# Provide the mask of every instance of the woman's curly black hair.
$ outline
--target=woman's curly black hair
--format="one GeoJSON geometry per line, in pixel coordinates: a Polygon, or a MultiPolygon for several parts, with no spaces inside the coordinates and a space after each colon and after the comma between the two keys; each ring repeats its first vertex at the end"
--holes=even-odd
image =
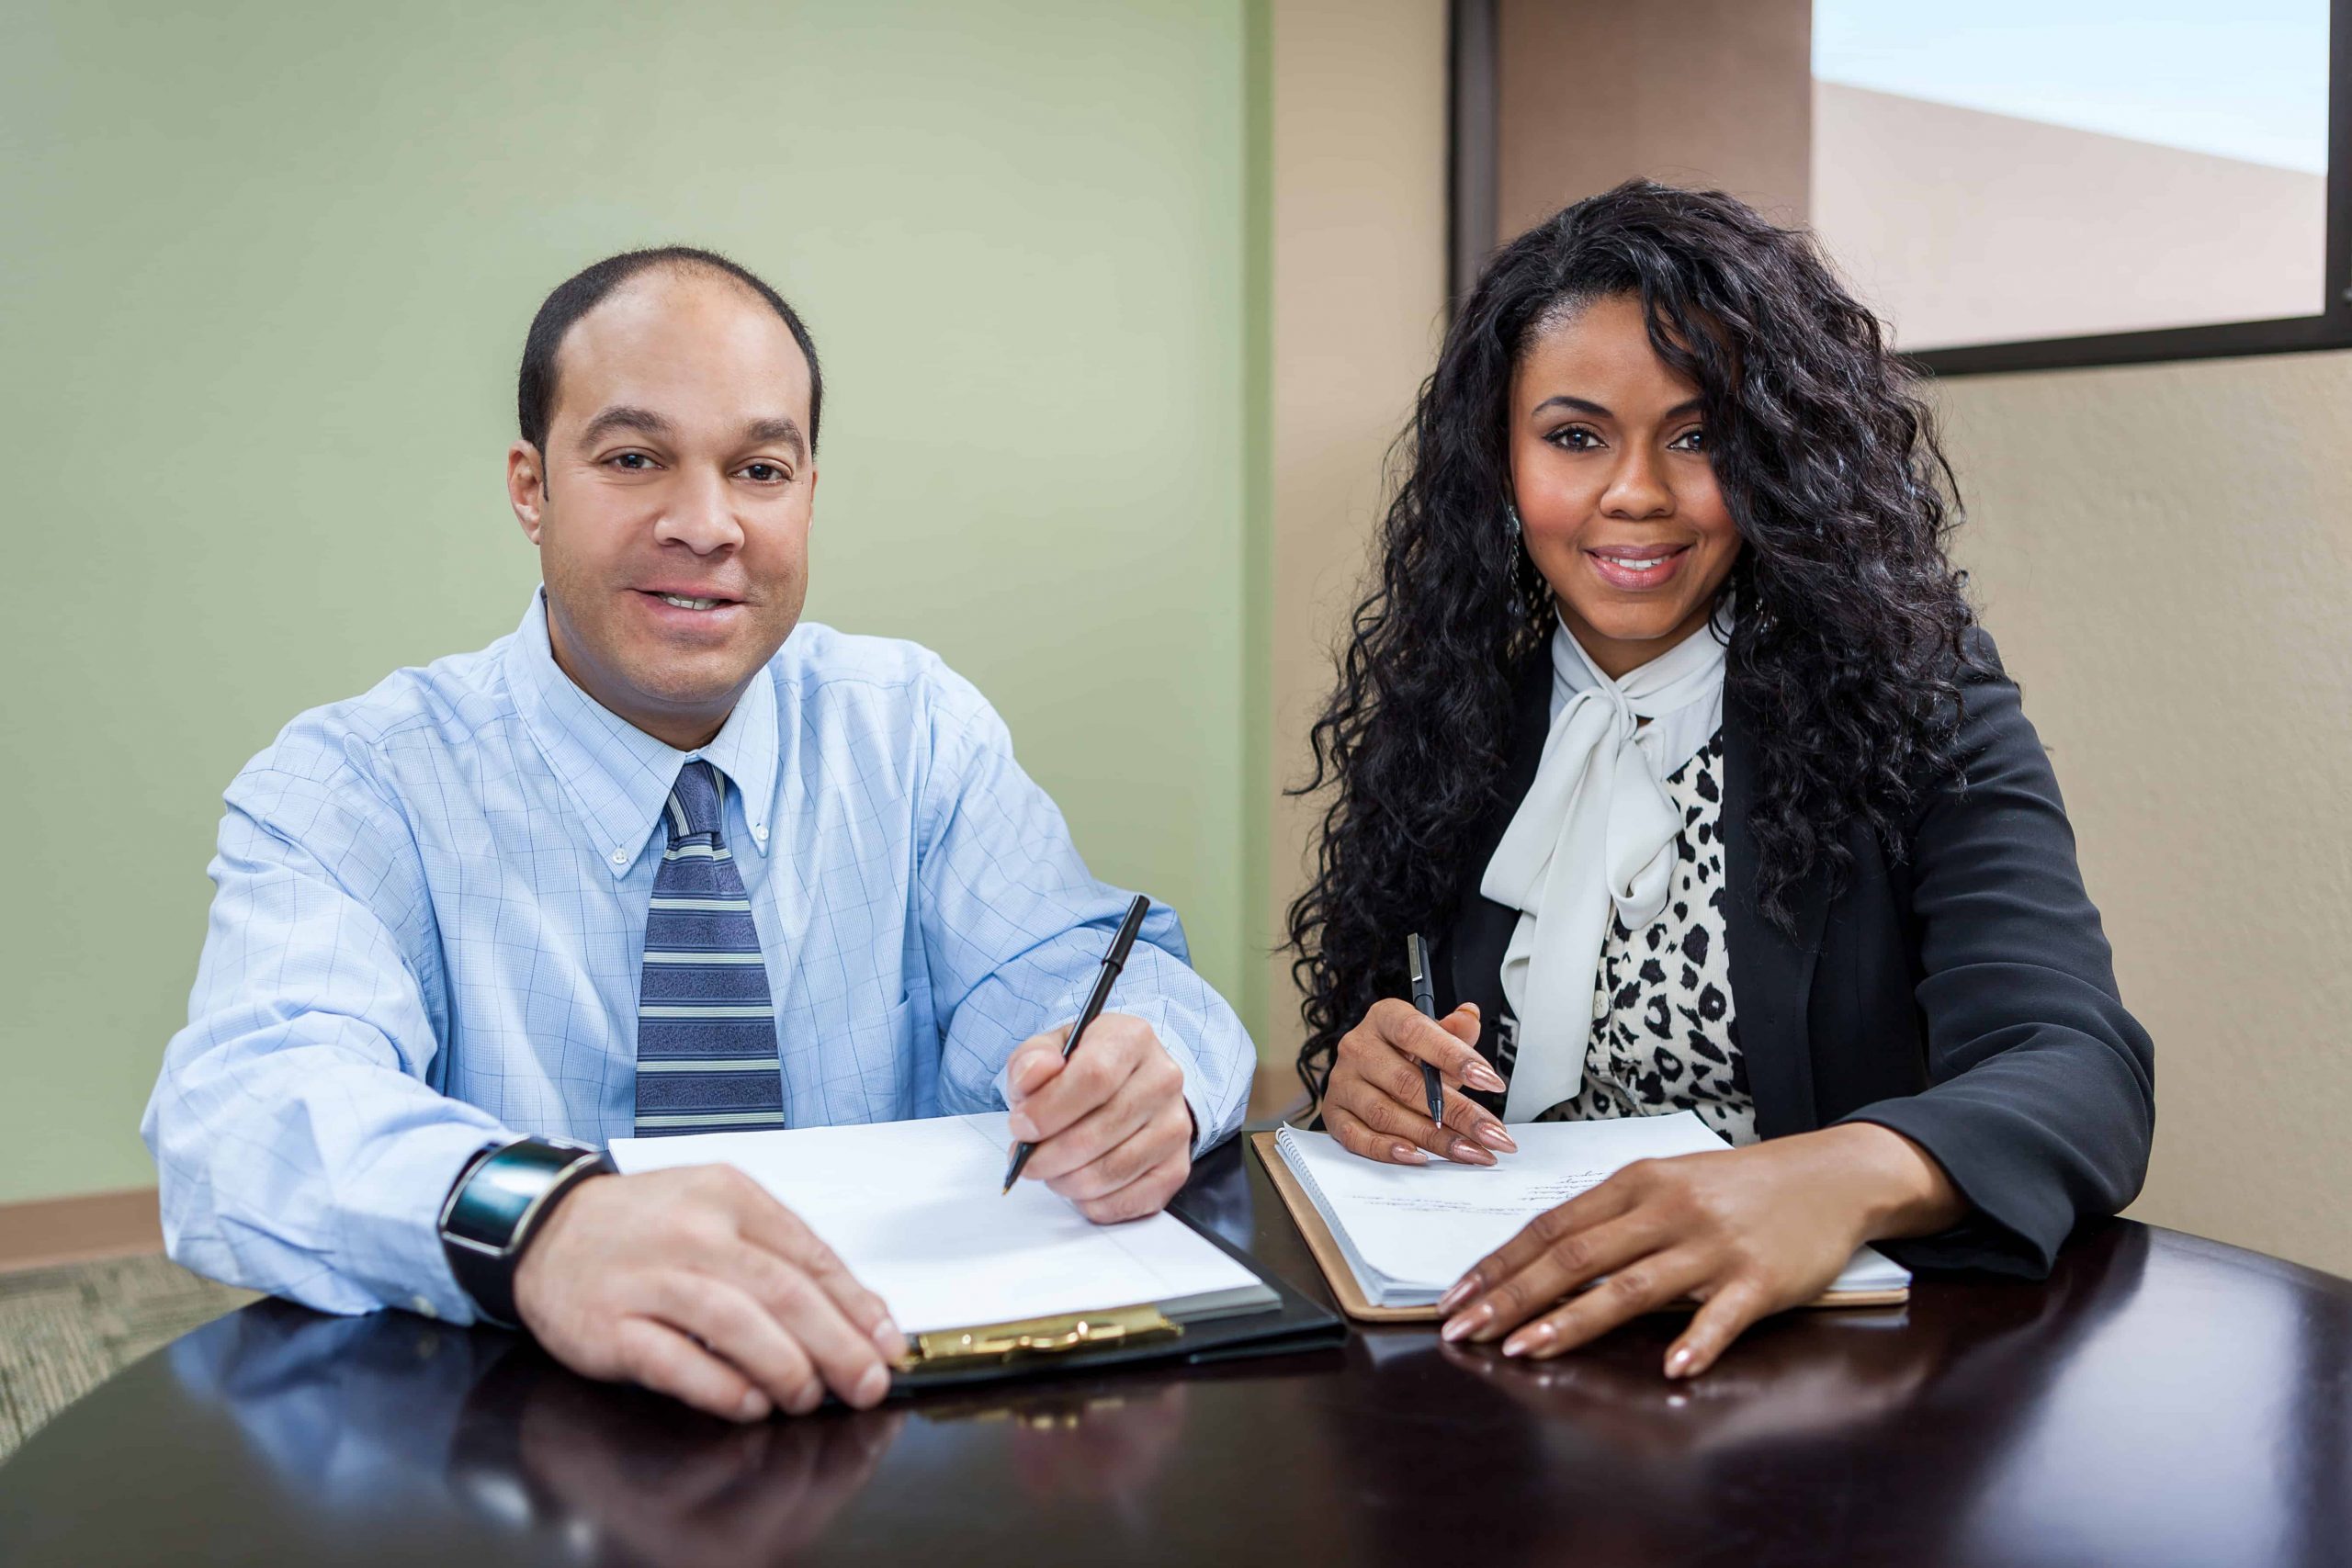
{"type": "Polygon", "coordinates": [[[1511,689],[1523,660],[1540,655],[1555,623],[1553,594],[1505,520],[1510,495],[1508,395],[1516,365],[1536,338],[1593,299],[1638,296],[1658,355],[1699,389],[1713,472],[1744,543],[1725,587],[1738,606],[1727,652],[1727,692],[1758,716],[1759,773],[1750,826],[1758,853],[1758,902],[1768,919],[1791,930],[1792,892],[1819,868],[1840,886],[1853,859],[1845,833],[1859,821],[1898,855],[1906,806],[1951,771],[1962,636],[1973,618],[1946,550],[1958,495],[1911,372],[1889,347],[1880,322],[1842,288],[1807,235],[1776,227],[1731,197],[1636,181],[1571,206],[1498,251],[1459,310],[1395,453],[1401,474],[1378,536],[1378,580],[1355,611],[1332,694],[1311,731],[1314,770],[1299,795],[1337,785],[1321,822],[1313,884],[1289,908],[1288,931],[1307,1030],[1298,1071],[1318,1100],[1338,1041],[1378,998],[1402,989],[1400,932],[1436,927],[1454,907],[1468,837],[1500,802],[1511,689]]]}

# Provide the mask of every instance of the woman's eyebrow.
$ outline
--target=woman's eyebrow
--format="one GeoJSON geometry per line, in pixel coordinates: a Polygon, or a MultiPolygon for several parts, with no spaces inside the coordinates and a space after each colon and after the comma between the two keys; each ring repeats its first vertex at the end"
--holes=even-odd
{"type": "MultiPolygon", "coordinates": [[[[1539,403],[1532,412],[1538,415],[1555,405],[1595,417],[1614,418],[1613,412],[1603,405],[1584,399],[1559,393],[1539,403]]],[[[1661,419],[1671,420],[1702,411],[1702,401],[1694,396],[1665,411],[1661,419]]]]}

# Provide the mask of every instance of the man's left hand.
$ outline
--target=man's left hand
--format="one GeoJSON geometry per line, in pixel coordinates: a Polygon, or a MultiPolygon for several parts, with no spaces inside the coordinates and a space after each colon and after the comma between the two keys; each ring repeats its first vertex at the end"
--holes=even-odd
{"type": "Polygon", "coordinates": [[[1183,1074],[1148,1022],[1129,1015],[1105,1011],[1090,1026],[1078,1050],[1066,1061],[1060,1055],[1069,1026],[1030,1038],[1013,1052],[1007,1075],[1012,1138],[1036,1144],[1023,1178],[1041,1180],[1099,1224],[1132,1219],[1159,1212],[1188,1177],[1194,1123],[1182,1094],[1183,1074]]]}

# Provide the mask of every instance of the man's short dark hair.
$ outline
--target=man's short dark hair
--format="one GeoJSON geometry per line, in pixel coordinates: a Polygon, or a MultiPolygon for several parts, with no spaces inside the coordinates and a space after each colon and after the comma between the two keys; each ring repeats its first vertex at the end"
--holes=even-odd
{"type": "Polygon", "coordinates": [[[557,393],[556,359],[560,344],[570,328],[621,285],[642,272],[658,267],[711,270],[740,282],[762,299],[786,324],[808,363],[811,384],[808,436],[811,452],[815,451],[822,397],[822,381],[817,352],[807,328],[794,309],[763,279],[739,265],[713,252],[687,246],[666,246],[619,254],[592,265],[558,286],[539,307],[527,333],[518,377],[517,407],[520,434],[545,459],[547,433],[557,393]]]}

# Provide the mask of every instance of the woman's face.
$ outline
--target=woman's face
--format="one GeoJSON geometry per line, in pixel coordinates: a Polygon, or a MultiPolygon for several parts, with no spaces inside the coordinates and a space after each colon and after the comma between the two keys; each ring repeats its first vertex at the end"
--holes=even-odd
{"type": "Polygon", "coordinates": [[[1701,420],[1698,388],[1668,368],[1651,346],[1639,298],[1622,294],[1598,299],[1538,336],[1515,370],[1510,399],[1510,448],[1516,502],[1529,555],[1551,588],[1567,625],[1599,667],[1614,679],[1662,654],[1704,625],[1741,547],[1739,536],[1717,486],[1701,420]]]}

